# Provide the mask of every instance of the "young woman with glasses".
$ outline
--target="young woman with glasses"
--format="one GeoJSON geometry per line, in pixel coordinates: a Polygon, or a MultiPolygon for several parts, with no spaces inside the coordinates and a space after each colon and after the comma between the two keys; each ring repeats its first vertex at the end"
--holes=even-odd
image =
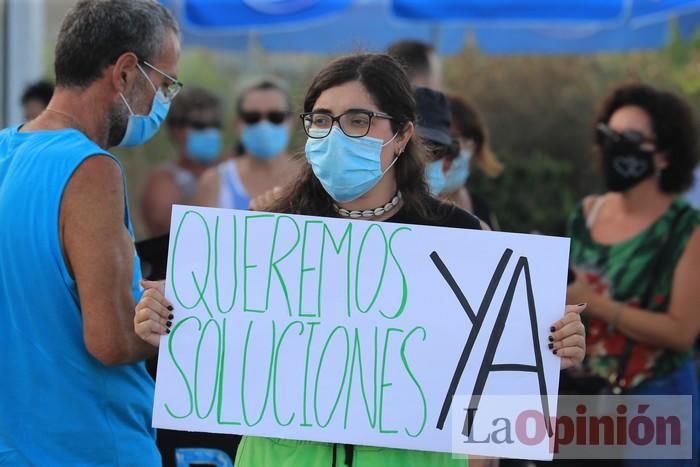
{"type": "Polygon", "coordinates": [[[247,209],[252,199],[265,193],[275,187],[290,183],[298,173],[298,164],[291,159],[287,152],[290,134],[291,118],[291,103],[285,84],[269,79],[265,79],[246,87],[238,98],[236,125],[240,136],[238,145],[233,156],[202,176],[194,204],[204,206],[237,209],[247,209]]]}
{"type": "MultiPolygon", "coordinates": [[[[402,68],[388,55],[364,54],[340,58],[327,65],[314,79],[307,93],[301,118],[306,136],[306,163],[300,177],[271,207],[272,212],[362,219],[400,223],[478,229],[482,226],[477,218],[453,206],[441,202],[431,196],[424,180],[424,164],[420,144],[414,136],[416,112],[412,89],[402,68]]],[[[236,466],[330,467],[335,466],[464,466],[466,461],[448,454],[253,437],[244,437],[237,453],[236,466]]],[[[578,363],[583,359],[583,327],[578,316],[582,307],[568,307],[564,317],[556,323],[552,338],[553,351],[561,357],[563,368],[578,363]]],[[[137,308],[135,323],[136,333],[156,346],[167,328],[168,304],[162,297],[162,288],[151,288],[137,308]],[[163,319],[153,319],[157,312],[163,319]]]]}

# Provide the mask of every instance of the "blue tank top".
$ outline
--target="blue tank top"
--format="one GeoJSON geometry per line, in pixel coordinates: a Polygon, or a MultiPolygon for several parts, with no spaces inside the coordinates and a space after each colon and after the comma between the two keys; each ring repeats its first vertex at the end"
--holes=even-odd
{"type": "MultiPolygon", "coordinates": [[[[151,425],[153,383],[143,363],[107,367],[92,356],[85,348],[79,298],[75,282],[67,270],[59,240],[59,213],[62,196],[69,179],[80,164],[91,155],[106,155],[118,161],[75,129],[19,133],[17,128],[0,130],[0,465],[119,465],[160,466],[160,457],[155,445],[155,435],[151,425]]],[[[140,298],[138,258],[135,254],[133,290],[135,299],[140,298]]],[[[132,232],[127,206],[125,224],[132,232]]]]}

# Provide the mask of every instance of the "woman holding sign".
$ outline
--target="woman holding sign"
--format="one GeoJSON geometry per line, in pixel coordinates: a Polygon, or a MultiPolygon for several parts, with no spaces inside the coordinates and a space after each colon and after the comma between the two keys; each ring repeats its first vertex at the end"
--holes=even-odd
{"type": "MultiPolygon", "coordinates": [[[[401,67],[387,55],[367,54],[340,58],[327,65],[314,79],[304,99],[303,128],[308,137],[306,148],[307,164],[298,182],[279,197],[269,209],[274,212],[360,219],[472,229],[481,229],[483,224],[475,217],[451,205],[445,204],[431,197],[424,179],[425,166],[418,141],[414,136],[416,109],[411,87],[401,67]]],[[[456,459],[450,454],[379,448],[352,447],[325,443],[281,440],[244,436],[236,460],[236,466],[283,466],[296,467],[348,465],[360,466],[442,466],[465,465],[464,459],[456,459]]],[[[550,346],[562,359],[562,368],[582,362],[584,353],[584,332],[579,315],[585,306],[567,307],[565,316],[553,326],[550,346]]],[[[162,334],[166,333],[169,303],[163,298],[162,288],[155,287],[147,290],[137,308],[135,319],[136,333],[156,346],[162,334]]]]}

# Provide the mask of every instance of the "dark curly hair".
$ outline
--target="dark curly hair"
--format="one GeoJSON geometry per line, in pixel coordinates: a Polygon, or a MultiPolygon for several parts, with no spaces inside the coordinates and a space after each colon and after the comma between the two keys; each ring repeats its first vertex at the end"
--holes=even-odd
{"type": "MultiPolygon", "coordinates": [[[[693,170],[698,161],[697,137],[693,115],[689,106],[681,99],[673,93],[642,84],[625,84],[614,89],[605,100],[596,118],[594,129],[600,123],[607,124],[614,113],[621,108],[629,106],[641,107],[649,116],[656,137],[658,150],[664,152],[668,158],[668,167],[660,173],[659,186],[664,193],[677,194],[685,191],[693,184],[693,170]]],[[[597,131],[594,138],[599,149],[601,141],[597,131]]]]}
{"type": "MultiPolygon", "coordinates": [[[[339,58],[326,65],[314,78],[306,94],[303,105],[305,112],[312,111],[316,100],[325,90],[354,81],[362,83],[379,109],[393,117],[391,125],[394,132],[403,132],[407,124],[416,120],[416,106],[412,90],[407,77],[399,64],[390,56],[383,54],[358,54],[339,58]]],[[[427,186],[424,180],[425,158],[423,148],[414,136],[409,141],[394,167],[397,186],[403,196],[405,210],[425,217],[430,217],[429,202],[430,198],[427,186]]],[[[330,217],[337,217],[332,200],[312,171],[311,166],[307,162],[300,177],[289,193],[269,209],[274,212],[314,215],[330,217]]]]}

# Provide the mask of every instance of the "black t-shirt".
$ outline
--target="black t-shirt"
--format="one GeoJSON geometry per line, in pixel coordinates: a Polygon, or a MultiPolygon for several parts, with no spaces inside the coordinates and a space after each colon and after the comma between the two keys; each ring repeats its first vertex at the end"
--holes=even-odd
{"type": "Polygon", "coordinates": [[[473,214],[477,217],[485,222],[490,228],[495,229],[492,209],[490,207],[486,200],[480,196],[469,191],[469,195],[471,199],[473,208],[473,214]]]}
{"type": "Polygon", "coordinates": [[[442,202],[430,196],[426,201],[430,210],[433,215],[428,218],[422,217],[414,213],[406,212],[406,210],[402,209],[390,218],[386,219],[386,222],[444,227],[462,228],[467,229],[481,230],[481,224],[479,219],[473,215],[451,204],[442,202]]]}

